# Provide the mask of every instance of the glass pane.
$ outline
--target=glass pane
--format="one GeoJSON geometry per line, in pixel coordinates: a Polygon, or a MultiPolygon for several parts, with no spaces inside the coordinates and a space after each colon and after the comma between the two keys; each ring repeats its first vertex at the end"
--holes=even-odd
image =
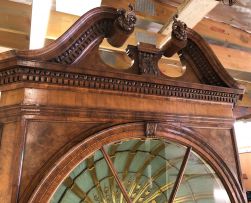
{"type": "Polygon", "coordinates": [[[57,190],[51,199],[51,203],[61,202],[62,203],[80,203],[78,202],[87,203],[110,203],[125,202],[124,198],[110,170],[100,150],[98,150],[91,156],[78,165],[64,181],[57,190]]]}
{"type": "Polygon", "coordinates": [[[171,192],[181,165],[186,149],[185,147],[169,142],[165,142],[162,140],[132,140],[105,146],[107,152],[111,158],[120,178],[133,202],[148,202],[152,203],[157,202],[159,203],[168,201],[171,192]]]}
{"type": "Polygon", "coordinates": [[[215,173],[210,166],[203,161],[195,152],[191,152],[188,161],[180,187],[178,189],[174,203],[184,203],[182,202],[191,203],[231,203],[227,193],[224,188],[221,182],[215,173]]]}
{"type": "MultiPolygon", "coordinates": [[[[110,158],[119,177],[133,203],[164,203],[168,201],[179,172],[187,148],[183,146],[174,143],[161,140],[150,139],[148,140],[133,140],[109,144],[104,147],[110,158]]],[[[86,203],[94,203],[98,202],[105,203],[122,203],[126,202],[116,182],[114,177],[105,160],[101,151],[99,149],[91,156],[78,165],[64,181],[59,187],[53,196],[51,202],[73,203],[77,202],[86,203]]],[[[178,189],[174,202],[177,203],[230,203],[230,200],[221,182],[211,167],[202,160],[193,150],[190,154],[181,183],[178,189]]]]}

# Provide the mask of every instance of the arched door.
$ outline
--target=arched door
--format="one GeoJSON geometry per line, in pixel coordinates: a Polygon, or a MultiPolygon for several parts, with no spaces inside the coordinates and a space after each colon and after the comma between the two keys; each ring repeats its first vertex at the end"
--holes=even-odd
{"type": "Polygon", "coordinates": [[[76,145],[52,165],[50,170],[44,173],[45,175],[33,193],[29,198],[29,202],[73,203],[77,202],[88,203],[94,203],[98,202],[105,203],[141,202],[158,203],[166,202],[187,203],[218,203],[241,202],[238,190],[231,186],[236,183],[221,159],[207,143],[203,142],[196,133],[188,129],[181,127],[177,127],[163,123],[159,123],[157,127],[147,129],[145,123],[130,123],[116,126],[92,135],[76,145]]]}
{"type": "Polygon", "coordinates": [[[88,203],[122,203],[130,202],[139,203],[137,202],[152,203],[172,202],[181,203],[229,203],[230,200],[220,180],[214,170],[196,153],[191,148],[176,143],[161,139],[132,139],[108,144],[93,153],[79,164],[68,176],[58,188],[50,200],[51,203],[77,203],[81,202],[88,203]]]}

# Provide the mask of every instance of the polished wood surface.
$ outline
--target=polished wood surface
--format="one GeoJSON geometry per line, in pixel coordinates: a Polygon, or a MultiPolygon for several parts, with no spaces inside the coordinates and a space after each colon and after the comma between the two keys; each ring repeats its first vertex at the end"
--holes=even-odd
{"type": "Polygon", "coordinates": [[[117,32],[109,32],[114,28],[128,35],[127,27],[134,27],[133,14],[127,15],[118,15],[117,10],[109,7],[100,7],[84,15],[71,29],[52,44],[42,49],[34,51],[11,51],[0,55],[0,86],[1,90],[0,111],[0,121],[2,128],[0,155],[0,177],[4,184],[0,185],[1,202],[47,202],[57,187],[75,166],[96,149],[100,148],[105,144],[120,140],[125,140],[133,138],[142,138],[147,139],[147,134],[165,139],[173,140],[192,148],[205,159],[217,173],[227,190],[232,202],[239,203],[245,202],[234,135],[232,131],[234,119],[233,110],[238,100],[242,97],[244,90],[234,79],[230,77],[205,41],[191,29],[186,29],[188,42],[186,46],[177,50],[191,71],[183,74],[187,77],[176,78],[168,77],[161,73],[158,66],[158,62],[164,51],[146,44],[128,47],[128,56],[134,59],[135,63],[126,70],[116,70],[103,63],[98,57],[98,47],[104,38],[112,39],[111,44],[123,43],[125,38],[114,37],[117,32]],[[154,132],[146,133],[147,123],[155,123],[154,132]],[[122,27],[114,27],[114,23],[120,18],[122,27]]]}

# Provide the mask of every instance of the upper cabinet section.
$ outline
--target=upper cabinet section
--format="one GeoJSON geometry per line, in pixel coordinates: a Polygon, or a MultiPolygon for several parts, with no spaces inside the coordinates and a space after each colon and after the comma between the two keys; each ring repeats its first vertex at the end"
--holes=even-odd
{"type": "Polygon", "coordinates": [[[130,4],[127,12],[125,9],[117,9],[110,7],[99,7],[91,10],[85,14],[67,31],[62,36],[52,43],[41,49],[36,50],[18,51],[10,51],[0,55],[0,85],[6,85],[12,83],[21,83],[25,81],[38,83],[50,83],[54,84],[67,85],[69,82],[64,82],[64,78],[72,80],[72,85],[85,84],[84,80],[90,81],[92,77],[95,83],[99,83],[113,81],[108,85],[104,84],[104,88],[112,85],[112,89],[118,91],[134,89],[138,93],[180,97],[192,99],[206,100],[220,102],[229,102],[234,103],[240,98],[243,93],[243,89],[237,83],[226,71],[208,45],[201,36],[191,29],[187,28],[186,24],[178,20],[176,15],[173,21],[171,38],[160,49],[150,44],[140,43],[136,46],[132,45],[127,46],[126,53],[130,62],[127,69],[117,69],[104,62],[104,58],[100,53],[99,46],[106,37],[109,44],[115,47],[119,47],[123,45],[134,30],[136,18],[133,8],[130,4]],[[171,77],[172,74],[168,74],[169,69],[163,70],[163,67],[159,67],[159,61],[164,57],[171,57],[176,54],[182,67],[181,74],[177,77],[171,77]],[[122,88],[114,89],[114,87],[123,84],[122,88]],[[124,87],[130,85],[131,83],[132,87],[124,87]]]}

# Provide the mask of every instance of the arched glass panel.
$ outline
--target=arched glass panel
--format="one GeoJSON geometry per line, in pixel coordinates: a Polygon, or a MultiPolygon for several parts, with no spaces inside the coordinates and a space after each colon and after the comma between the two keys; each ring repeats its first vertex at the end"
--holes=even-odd
{"type": "Polygon", "coordinates": [[[214,171],[208,164],[203,161],[199,155],[192,151],[189,156],[182,180],[178,190],[176,194],[176,197],[174,202],[179,203],[184,203],[182,202],[191,203],[230,203],[229,197],[220,180],[214,171]]]}
{"type": "Polygon", "coordinates": [[[113,176],[109,167],[106,162],[102,153],[99,149],[92,155],[86,159],[73,170],[69,176],[65,179],[56,192],[51,200],[52,203],[60,202],[63,203],[77,203],[82,202],[86,203],[107,202],[125,202],[122,194],[113,176]]]}
{"type": "Polygon", "coordinates": [[[176,143],[166,141],[159,139],[153,139],[141,140],[136,139],[125,141],[109,144],[94,153],[77,166],[58,188],[51,199],[51,203],[73,203],[77,202],[90,203],[125,203],[129,202],[138,203],[160,203],[164,202],[187,203],[230,203],[229,198],[220,180],[210,166],[197,154],[189,148],[176,143]]]}
{"type": "Polygon", "coordinates": [[[135,202],[142,202],[143,199],[146,202],[151,202],[154,200],[157,202],[167,202],[169,198],[171,190],[176,179],[183,159],[186,151],[186,147],[180,146],[173,143],[165,142],[161,140],[133,140],[124,142],[117,144],[111,144],[106,147],[106,149],[112,160],[115,168],[118,172],[120,179],[125,186],[130,198],[135,202]]]}

